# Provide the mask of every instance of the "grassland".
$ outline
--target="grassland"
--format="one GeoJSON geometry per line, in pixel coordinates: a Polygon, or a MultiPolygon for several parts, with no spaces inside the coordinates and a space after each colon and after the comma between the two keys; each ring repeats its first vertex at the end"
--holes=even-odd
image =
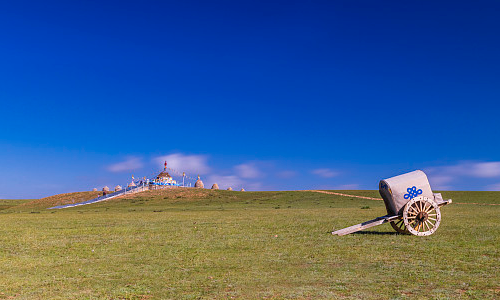
{"type": "MultiPolygon", "coordinates": [[[[29,202],[0,210],[0,299],[303,299],[500,299],[500,207],[485,204],[500,204],[500,192],[443,192],[443,196],[457,203],[442,208],[442,223],[436,233],[428,237],[399,235],[387,224],[375,227],[368,231],[341,237],[332,236],[329,232],[386,214],[383,202],[309,192],[239,192],[200,190],[173,190],[147,192],[95,204],[60,210],[46,210],[55,200],[29,202]]],[[[343,191],[351,194],[378,197],[377,191],[343,191]]],[[[57,201],[73,201],[81,194],[61,196],[57,201]]]]}

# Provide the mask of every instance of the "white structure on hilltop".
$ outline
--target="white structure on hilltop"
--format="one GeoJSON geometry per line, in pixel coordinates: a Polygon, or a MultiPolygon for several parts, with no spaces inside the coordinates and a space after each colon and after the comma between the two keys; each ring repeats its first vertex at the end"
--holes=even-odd
{"type": "Polygon", "coordinates": [[[204,185],[200,178],[199,174],[198,176],[198,179],[195,183],[195,188],[204,188],[204,185]]]}

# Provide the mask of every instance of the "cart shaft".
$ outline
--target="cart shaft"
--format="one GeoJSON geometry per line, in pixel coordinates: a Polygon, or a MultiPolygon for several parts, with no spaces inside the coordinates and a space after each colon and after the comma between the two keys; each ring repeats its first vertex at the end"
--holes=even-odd
{"type": "Polygon", "coordinates": [[[375,219],[358,224],[332,232],[333,235],[337,235],[340,236],[345,235],[366,229],[372,227],[380,225],[389,222],[393,221],[399,218],[399,216],[395,215],[391,216],[387,215],[385,216],[379,217],[375,219]]]}

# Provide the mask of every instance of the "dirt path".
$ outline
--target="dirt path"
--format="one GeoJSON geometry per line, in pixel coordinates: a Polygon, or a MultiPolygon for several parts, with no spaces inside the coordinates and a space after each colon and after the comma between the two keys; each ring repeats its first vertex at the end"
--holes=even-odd
{"type": "MultiPolygon", "coordinates": [[[[336,195],[340,196],[357,198],[364,199],[381,201],[384,199],[378,198],[369,197],[354,195],[340,193],[317,190],[307,190],[307,191],[320,193],[336,195]]],[[[453,204],[466,205],[474,205],[493,206],[500,206],[500,204],[482,203],[473,203],[475,202],[467,203],[453,202],[453,204]]]]}
{"type": "Polygon", "coordinates": [[[345,194],[341,193],[324,191],[318,190],[309,190],[307,191],[314,192],[328,194],[337,195],[341,196],[358,198],[372,200],[382,201],[384,199],[378,198],[368,197],[362,196],[345,194]]]}

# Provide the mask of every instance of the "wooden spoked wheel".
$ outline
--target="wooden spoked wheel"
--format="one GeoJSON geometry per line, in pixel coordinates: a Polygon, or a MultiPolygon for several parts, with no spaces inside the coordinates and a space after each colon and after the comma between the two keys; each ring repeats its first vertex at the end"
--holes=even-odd
{"type": "Polygon", "coordinates": [[[400,233],[401,234],[408,234],[410,233],[407,229],[403,218],[401,218],[395,221],[391,222],[390,223],[390,224],[396,232],[400,233]]]}
{"type": "Polygon", "coordinates": [[[437,204],[432,200],[426,197],[421,196],[411,199],[405,206],[403,213],[403,220],[407,229],[411,234],[419,236],[427,236],[432,234],[436,231],[440,224],[441,218],[440,210],[437,204]]]}

